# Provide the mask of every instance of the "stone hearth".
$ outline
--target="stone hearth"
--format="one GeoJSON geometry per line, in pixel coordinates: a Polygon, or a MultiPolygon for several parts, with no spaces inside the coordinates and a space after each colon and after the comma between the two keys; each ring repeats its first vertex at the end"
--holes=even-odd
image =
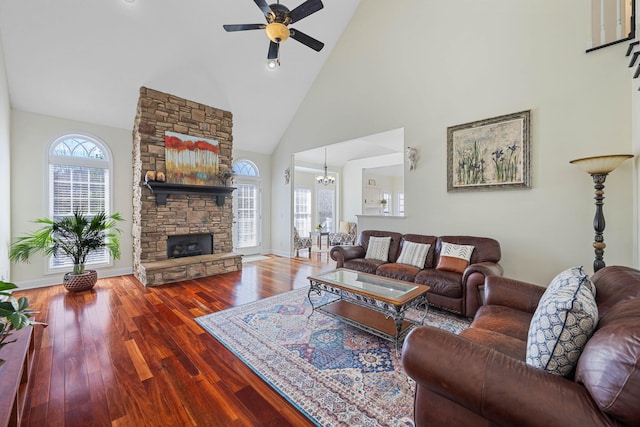
{"type": "MultiPolygon", "coordinates": [[[[219,163],[231,169],[232,141],[232,113],[143,87],[141,87],[133,134],[133,172],[134,216],[133,220],[134,274],[144,285],[151,286],[242,270],[241,255],[232,252],[232,195],[216,195],[188,192],[171,192],[159,198],[143,180],[148,171],[165,173],[165,130],[196,137],[213,139],[219,142],[219,163]],[[170,235],[213,234],[213,253],[209,254],[170,259],[167,255],[167,240],[170,235]]],[[[213,182],[211,186],[222,185],[213,182]]]]}

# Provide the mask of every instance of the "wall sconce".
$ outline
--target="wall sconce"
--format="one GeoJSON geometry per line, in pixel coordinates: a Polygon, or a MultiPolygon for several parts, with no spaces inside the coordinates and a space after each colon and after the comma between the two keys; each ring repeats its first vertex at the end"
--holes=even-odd
{"type": "Polygon", "coordinates": [[[284,175],[285,185],[290,183],[290,167],[287,167],[284,171],[284,175]]]}
{"type": "Polygon", "coordinates": [[[607,245],[604,243],[603,232],[605,228],[605,221],[603,212],[604,184],[607,175],[615,169],[625,160],[633,157],[633,155],[627,154],[621,155],[609,155],[590,157],[573,160],[569,162],[578,166],[591,175],[594,181],[596,210],[593,224],[595,232],[595,236],[593,246],[595,250],[595,258],[593,266],[594,273],[606,265],[603,259],[604,249],[607,245]]]}
{"type": "Polygon", "coordinates": [[[410,164],[410,170],[414,170],[416,168],[417,158],[417,149],[413,147],[408,146],[406,150],[406,155],[408,160],[410,164]]]}

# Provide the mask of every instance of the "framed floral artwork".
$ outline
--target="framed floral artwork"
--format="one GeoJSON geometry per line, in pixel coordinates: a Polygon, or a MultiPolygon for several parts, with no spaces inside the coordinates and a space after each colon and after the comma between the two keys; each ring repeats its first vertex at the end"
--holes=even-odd
{"type": "Polygon", "coordinates": [[[448,192],[524,188],[530,188],[530,110],[453,126],[447,128],[447,188],[448,192]]]}

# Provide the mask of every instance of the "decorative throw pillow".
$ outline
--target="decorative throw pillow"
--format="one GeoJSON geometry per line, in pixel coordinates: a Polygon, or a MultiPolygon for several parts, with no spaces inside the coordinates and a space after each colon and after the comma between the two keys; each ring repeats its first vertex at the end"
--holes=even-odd
{"type": "Polygon", "coordinates": [[[339,232],[341,233],[348,234],[350,230],[350,226],[349,222],[341,221],[339,225],[339,232]]]}
{"type": "Polygon", "coordinates": [[[421,269],[424,268],[425,261],[430,248],[430,244],[424,244],[413,242],[408,241],[404,241],[401,253],[399,257],[396,262],[398,263],[407,264],[414,266],[421,269]]]}
{"type": "Polygon", "coordinates": [[[444,242],[442,242],[439,260],[436,269],[439,270],[450,271],[459,273],[463,273],[465,269],[469,264],[470,259],[474,249],[474,246],[468,245],[461,245],[444,242]]]}
{"type": "Polygon", "coordinates": [[[388,255],[391,241],[391,237],[370,237],[367,250],[366,252],[365,259],[374,259],[384,261],[388,261],[388,255]]]}
{"type": "Polygon", "coordinates": [[[526,364],[544,370],[555,375],[566,376],[571,374],[588,340],[594,332],[598,321],[598,310],[595,299],[595,287],[583,270],[581,266],[569,269],[556,276],[544,293],[534,314],[529,328],[526,353],[526,364]]]}

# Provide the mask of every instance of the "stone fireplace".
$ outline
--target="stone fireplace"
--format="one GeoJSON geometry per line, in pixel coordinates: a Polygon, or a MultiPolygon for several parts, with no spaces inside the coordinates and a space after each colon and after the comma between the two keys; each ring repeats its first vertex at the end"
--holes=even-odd
{"type": "Polygon", "coordinates": [[[178,258],[202,255],[206,255],[213,254],[213,234],[209,233],[195,233],[197,234],[178,235],[168,236],[167,241],[167,258],[178,258]]]}
{"type": "Polygon", "coordinates": [[[134,274],[144,285],[151,286],[242,270],[241,255],[232,252],[232,188],[221,188],[224,183],[212,182],[210,187],[206,186],[191,188],[159,182],[145,182],[146,172],[165,173],[165,130],[196,137],[213,139],[219,142],[219,164],[227,166],[231,171],[232,135],[232,113],[143,87],[140,92],[133,132],[133,175],[134,213],[133,224],[134,274]],[[179,256],[169,256],[176,251],[184,253],[179,256]]]}

